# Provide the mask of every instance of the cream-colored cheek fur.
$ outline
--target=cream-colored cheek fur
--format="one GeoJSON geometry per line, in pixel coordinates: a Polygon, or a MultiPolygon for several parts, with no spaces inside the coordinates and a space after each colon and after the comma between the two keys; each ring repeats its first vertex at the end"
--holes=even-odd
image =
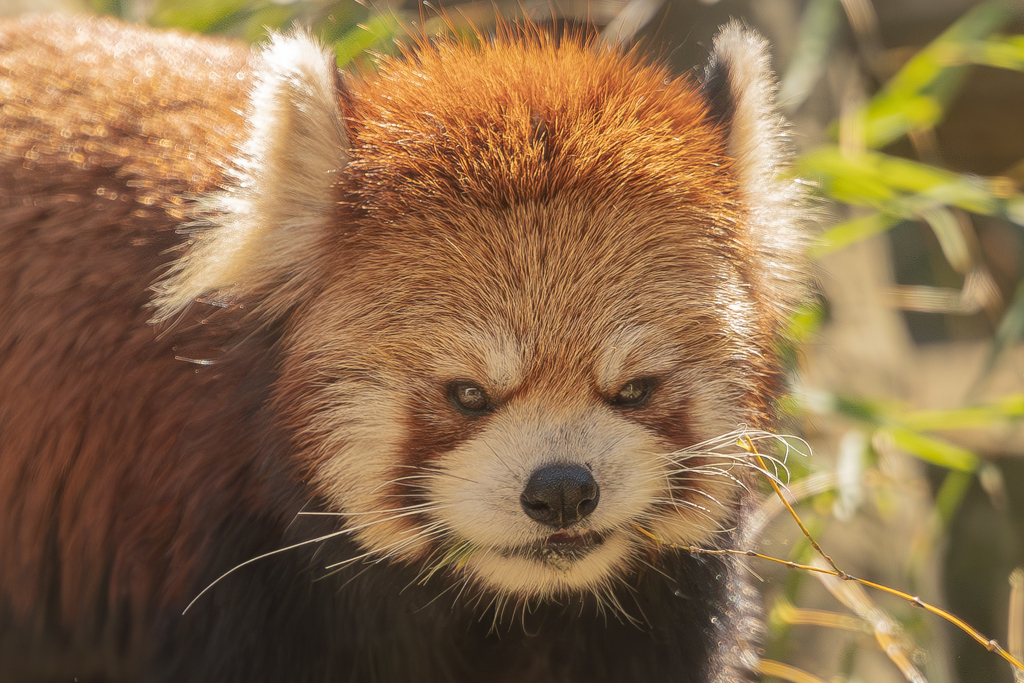
{"type": "Polygon", "coordinates": [[[669,472],[686,466],[686,461],[676,462],[652,432],[604,405],[561,412],[544,405],[505,405],[481,434],[443,457],[429,491],[437,509],[431,515],[459,542],[466,542],[472,550],[464,568],[477,582],[503,593],[529,597],[577,591],[596,591],[624,573],[640,553],[649,547],[649,541],[636,530],[637,523],[670,543],[707,544],[723,529],[723,521],[738,491],[735,481],[715,470],[731,467],[731,462],[711,462],[688,477],[704,494],[687,504],[672,493],[669,472]],[[578,464],[589,468],[601,491],[595,511],[572,529],[602,533],[605,540],[584,557],[571,562],[547,562],[513,552],[544,540],[554,531],[526,516],[519,498],[534,470],[553,463],[578,464]]]}
{"type": "Polygon", "coordinates": [[[332,384],[326,398],[326,407],[320,411],[303,436],[316,443],[314,485],[328,499],[331,508],[341,512],[345,526],[367,550],[378,555],[415,557],[425,544],[409,540],[417,535],[417,530],[392,498],[387,497],[387,484],[401,469],[400,445],[406,436],[401,426],[400,397],[389,394],[381,387],[369,387],[357,381],[339,381],[332,384]]]}

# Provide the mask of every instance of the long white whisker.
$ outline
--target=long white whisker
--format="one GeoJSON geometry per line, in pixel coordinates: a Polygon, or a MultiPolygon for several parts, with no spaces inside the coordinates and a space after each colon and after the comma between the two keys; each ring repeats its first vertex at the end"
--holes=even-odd
{"type": "MultiPolygon", "coordinates": [[[[433,502],[427,502],[408,506],[392,510],[375,510],[359,512],[330,511],[302,512],[297,513],[298,515],[309,516],[353,517],[379,515],[385,512],[397,512],[401,511],[405,514],[413,514],[419,512],[430,511],[434,509],[440,509],[441,506],[433,502]]],[[[392,517],[381,521],[388,521],[395,518],[392,517]]],[[[354,527],[353,530],[364,527],[354,527]]]]}
{"type": "Polygon", "coordinates": [[[303,541],[253,557],[233,567],[219,576],[195,596],[184,609],[182,614],[184,614],[207,592],[227,576],[248,565],[263,559],[298,548],[311,544],[323,542],[327,540],[350,533],[350,529],[344,529],[311,539],[303,541]]]}
{"type": "MultiPolygon", "coordinates": [[[[441,509],[449,506],[441,506],[434,503],[426,503],[399,509],[398,513],[394,514],[362,524],[342,529],[267,552],[251,558],[236,565],[219,576],[195,596],[184,609],[182,613],[186,613],[201,597],[226,577],[250,564],[266,558],[311,544],[320,543],[370,527],[374,525],[388,522],[414,515],[441,509]]],[[[338,517],[369,515],[380,515],[382,511],[375,511],[358,513],[301,511],[296,515],[311,516],[320,515],[338,517]]],[[[345,562],[330,566],[329,568],[348,563],[347,559],[345,562]]],[[[364,555],[356,559],[361,559],[364,555]]]]}
{"type": "Polygon", "coordinates": [[[414,533],[399,539],[384,547],[369,550],[359,555],[325,567],[325,569],[334,569],[372,557],[376,558],[375,562],[379,562],[394,556],[402,550],[410,546],[418,544],[424,541],[443,536],[447,532],[444,524],[437,522],[418,529],[414,533]]]}

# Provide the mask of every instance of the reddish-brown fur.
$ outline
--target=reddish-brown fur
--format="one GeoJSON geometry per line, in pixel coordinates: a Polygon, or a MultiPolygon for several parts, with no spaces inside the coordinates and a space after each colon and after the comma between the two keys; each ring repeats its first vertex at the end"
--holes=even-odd
{"type": "MultiPolygon", "coordinates": [[[[206,412],[224,416],[225,405],[215,394],[237,380],[178,360],[180,339],[149,325],[149,289],[183,240],[175,231],[183,221],[185,198],[217,187],[225,156],[244,129],[236,109],[246,94],[248,50],[238,45],[139,30],[110,22],[83,27],[61,20],[38,20],[23,29],[12,23],[0,28],[0,91],[6,92],[0,138],[0,206],[4,222],[0,234],[0,357],[2,455],[0,461],[0,587],[21,617],[38,616],[38,607],[52,600],[64,623],[75,623],[89,610],[126,603],[140,616],[161,605],[181,603],[212,511],[184,500],[208,501],[213,508],[253,500],[241,473],[253,465],[200,451],[181,452],[183,426],[206,412]],[[166,114],[154,118],[154,106],[166,114]]],[[[238,437],[226,421],[224,441],[238,437]]]]}
{"type": "MultiPolygon", "coordinates": [[[[353,152],[336,223],[350,226],[334,251],[355,261],[321,270],[336,273],[339,284],[326,301],[377,297],[387,305],[361,307],[340,319],[317,307],[290,358],[281,412],[301,404],[298,425],[314,410],[297,400],[318,377],[326,347],[341,361],[368,367],[385,367],[404,380],[430,377],[429,365],[440,355],[460,353],[458,340],[423,336],[441,320],[499,320],[515,338],[546,340],[522,386],[559,404],[576,400],[565,387],[590,387],[594,346],[622,323],[665,325],[693,364],[735,357],[733,371],[757,385],[736,392],[746,424],[766,428],[776,387],[770,344],[778,330],[763,329],[745,339],[728,334],[722,318],[723,300],[713,295],[721,282],[754,279],[745,265],[754,259],[754,249],[742,227],[743,213],[721,130],[690,80],[639,60],[566,40],[560,45],[542,33],[514,46],[500,41],[467,55],[465,47],[453,42],[405,59],[384,59],[378,75],[358,85],[345,104],[353,152]],[[378,329],[389,329],[391,342],[385,351],[362,344],[378,329]],[[675,265],[688,259],[702,266],[681,274],[675,265]],[[348,332],[328,341],[317,333],[341,329],[348,332]],[[401,325],[390,319],[393,310],[401,310],[401,325]],[[533,254],[516,251],[523,243],[532,245],[533,254]],[[408,264],[395,279],[395,264],[408,264]],[[667,321],[667,309],[681,309],[667,321]],[[496,273],[503,279],[491,290],[496,273]]],[[[436,425],[444,399],[429,385],[416,392],[421,407],[403,451],[411,465],[443,453],[453,445],[452,430],[436,425]]],[[[662,386],[667,402],[637,417],[678,449],[696,443],[685,406],[689,386],[662,386]]]]}
{"type": "MultiPolygon", "coordinates": [[[[249,50],[231,43],[142,30],[110,22],[34,19],[0,25],[0,613],[0,667],[27,651],[26,678],[53,651],[73,664],[53,664],[52,676],[144,677],[156,652],[179,647],[193,631],[223,639],[214,598],[196,622],[175,622],[185,605],[223,571],[296,540],[285,531],[303,506],[336,512],[354,487],[333,464],[362,412],[387,424],[380,439],[397,438],[401,459],[386,475],[397,480],[411,466],[433,465],[489,426],[453,410],[444,380],[486,377],[486,367],[466,333],[506,335],[522,346],[522,376],[507,387],[486,387],[497,405],[539,405],[556,417],[605,409],[612,424],[633,420],[670,452],[695,445],[711,421],[694,405],[716,406],[692,385],[699,369],[731,411],[719,419],[766,429],[778,389],[774,349],[785,305],[754,263],[760,258],[723,126],[691,80],[583,41],[508,36],[474,50],[454,40],[381,63],[378,73],[346,80],[336,93],[350,147],[331,189],[331,213],[315,235],[316,250],[295,273],[262,272],[263,262],[242,263],[241,271],[260,273],[253,282],[217,283],[200,293],[225,308],[174,299],[191,275],[186,255],[210,237],[194,227],[195,200],[238,181],[230,170],[249,131],[241,114],[254,80],[249,50]],[[608,407],[629,375],[600,383],[599,355],[622,330],[649,333],[622,366],[648,355],[669,354],[650,408],[623,416],[608,407]],[[150,305],[157,282],[161,309],[150,305]],[[244,533],[254,519],[262,533],[244,533]]],[[[424,654],[417,636],[397,639],[411,654],[394,668],[436,658],[443,664],[429,672],[480,671],[517,658],[518,640],[490,658],[491,633],[479,634],[479,646],[448,659],[443,646],[424,654]]],[[[357,482],[379,499],[373,515],[417,500],[423,484],[357,482]]],[[[567,630],[559,625],[551,651],[506,675],[558,679],[567,659],[557,638],[567,630]]],[[[361,531],[359,542],[381,545],[426,521],[413,515],[361,531]]],[[[481,620],[460,606],[442,614],[455,643],[481,620]]],[[[381,566],[409,583],[409,601],[417,592],[402,565],[436,551],[429,545],[381,566]]],[[[737,521],[739,491],[720,494],[725,529],[737,521]]],[[[666,567],[687,562],[644,539],[648,562],[664,552],[666,567]]],[[[346,605],[345,584],[313,588],[346,605]]],[[[394,613],[430,615],[433,598],[394,613]]],[[[669,633],[690,618],[687,610],[664,620],[669,633]]],[[[587,622],[597,638],[632,638],[587,622]]],[[[724,570],[701,559],[699,571],[721,579],[724,570]]],[[[649,665],[668,672],[682,654],[649,665]]],[[[371,627],[387,634],[393,626],[383,617],[371,627]]],[[[215,660],[203,674],[224,678],[215,660]]],[[[306,587],[289,574],[280,585],[306,587]]]]}

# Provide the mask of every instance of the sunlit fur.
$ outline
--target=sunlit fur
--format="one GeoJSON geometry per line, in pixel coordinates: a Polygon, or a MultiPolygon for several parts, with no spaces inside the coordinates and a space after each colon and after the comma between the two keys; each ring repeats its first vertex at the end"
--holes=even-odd
{"type": "MultiPolygon", "coordinates": [[[[352,145],[351,175],[338,178],[344,198],[336,220],[361,238],[344,243],[342,265],[322,269],[340,274],[310,306],[290,342],[280,410],[293,416],[310,447],[303,453],[317,482],[344,513],[360,515],[357,536],[370,553],[402,562],[450,563],[452,572],[518,599],[600,591],[657,550],[631,527],[642,522],[673,544],[711,544],[735,523],[735,508],[748,473],[724,475],[716,458],[694,460],[682,475],[662,455],[734,430],[737,424],[768,425],[775,380],[771,362],[781,317],[796,295],[791,272],[776,262],[798,247],[795,227],[778,228],[799,190],[769,172],[781,154],[780,129],[764,89],[743,93],[728,146],[691,85],[643,63],[569,42],[558,47],[542,36],[525,39],[523,57],[510,61],[505,41],[478,49],[445,41],[407,61],[386,60],[375,78],[358,84],[346,106],[352,145]],[[576,562],[541,562],[515,553],[550,534],[522,513],[518,496],[534,469],[558,460],[590,468],[601,487],[601,505],[580,528],[606,536],[601,548],[576,562]],[[471,380],[485,389],[498,406],[493,414],[469,420],[455,412],[443,389],[452,380],[471,380]],[[632,412],[608,404],[622,385],[638,376],[658,379],[650,405],[632,412]],[[728,171],[734,165],[738,174],[767,173],[758,193],[774,182],[783,196],[757,202],[728,171]],[[739,161],[726,154],[729,145],[741,149],[739,161]]],[[[723,34],[720,61],[738,62],[733,78],[765,77],[761,44],[733,26],[723,34]]]]}
{"type": "Polygon", "coordinates": [[[0,25],[0,553],[0,668],[26,680],[358,680],[631,680],[739,681],[752,666],[756,624],[749,591],[729,558],[688,557],[679,546],[732,547],[757,469],[739,438],[768,439],[782,382],[776,348],[800,291],[800,185],[785,173],[787,151],[764,42],[735,22],[719,33],[704,79],[674,76],[661,66],[569,31],[557,38],[534,26],[499,28],[495,38],[426,40],[361,75],[339,73],[329,53],[302,31],[272,38],[251,53],[242,46],[98,21],[36,18],[0,25]],[[592,513],[563,530],[530,517],[520,498],[533,473],[551,464],[578,466],[593,476],[601,495],[592,513]],[[488,397],[480,411],[457,404],[451,388],[471,383],[488,397]],[[644,386],[642,401],[619,401],[626,386],[644,386]]]}
{"type": "MultiPolygon", "coordinates": [[[[620,604],[612,590],[623,575],[640,565],[651,567],[659,551],[671,546],[717,548],[715,534],[733,532],[734,528],[714,527],[738,497],[749,493],[751,475],[769,478],[784,486],[789,478],[787,461],[791,451],[802,457],[810,452],[801,439],[741,428],[672,453],[638,449],[650,470],[647,482],[628,471],[600,472],[602,481],[617,483],[609,493],[622,497],[619,488],[634,492],[630,497],[646,497],[647,508],[602,510],[602,517],[588,521],[584,529],[609,532],[603,547],[577,566],[551,565],[522,558],[509,558],[501,551],[542,541],[546,537],[519,519],[518,510],[497,510],[490,514],[480,512],[492,507],[487,500],[479,501],[479,481],[488,474],[474,469],[469,479],[456,471],[463,460],[473,463],[473,454],[453,453],[448,468],[419,467],[380,486],[396,485],[414,492],[408,497],[437,497],[438,503],[411,503],[361,515],[353,513],[301,513],[308,515],[341,517],[345,529],[297,544],[319,544],[342,535],[365,535],[377,526],[395,524],[399,530],[387,545],[324,567],[330,572],[351,564],[427,556],[415,581],[428,581],[437,573],[457,572],[459,580],[448,589],[452,600],[471,600],[489,611],[495,628],[516,623],[516,614],[529,609],[538,597],[561,600],[581,590],[594,594],[599,611],[640,624],[629,605],[620,604]],[[411,531],[400,521],[424,517],[430,521],[411,531]],[[617,525],[600,522],[608,517],[627,520],[617,525]],[[751,454],[756,452],[769,469],[762,469],[751,454]]],[[[491,467],[515,472],[515,453],[501,454],[501,430],[492,444],[484,440],[481,446],[490,451],[491,467]]],[[[294,548],[290,546],[250,559],[218,578],[218,582],[246,565],[294,548]]],[[[626,440],[615,445],[628,452],[626,440]]],[[[600,454],[610,461],[617,452],[600,454]]]]}
{"type": "Polygon", "coordinates": [[[273,308],[284,309],[304,295],[302,274],[316,259],[320,226],[333,203],[330,188],[334,181],[332,173],[342,168],[347,160],[347,138],[335,95],[336,79],[330,56],[304,33],[287,36],[277,35],[251,60],[255,77],[246,114],[247,136],[227,170],[230,179],[222,191],[208,195],[199,211],[210,219],[197,223],[194,234],[201,236],[157,287],[155,322],[171,317],[197,298],[212,297],[223,303],[245,292],[272,290],[273,308]]]}

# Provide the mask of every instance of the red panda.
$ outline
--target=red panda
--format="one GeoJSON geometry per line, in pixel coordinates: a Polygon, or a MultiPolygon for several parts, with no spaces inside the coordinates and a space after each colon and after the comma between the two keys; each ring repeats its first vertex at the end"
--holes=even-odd
{"type": "Polygon", "coordinates": [[[733,546],[755,469],[736,444],[736,429],[768,430],[781,386],[776,345],[800,289],[800,185],[783,172],[787,157],[764,41],[735,22],[719,32],[703,79],[674,78],[664,67],[585,38],[508,28],[481,44],[446,38],[381,62],[362,77],[338,73],[331,55],[303,32],[272,36],[261,49],[99,20],[34,18],[0,24],[0,667],[4,681],[389,681],[641,681],[736,682],[754,675],[758,624],[756,600],[731,558],[689,554],[671,545],[733,546]]]}

